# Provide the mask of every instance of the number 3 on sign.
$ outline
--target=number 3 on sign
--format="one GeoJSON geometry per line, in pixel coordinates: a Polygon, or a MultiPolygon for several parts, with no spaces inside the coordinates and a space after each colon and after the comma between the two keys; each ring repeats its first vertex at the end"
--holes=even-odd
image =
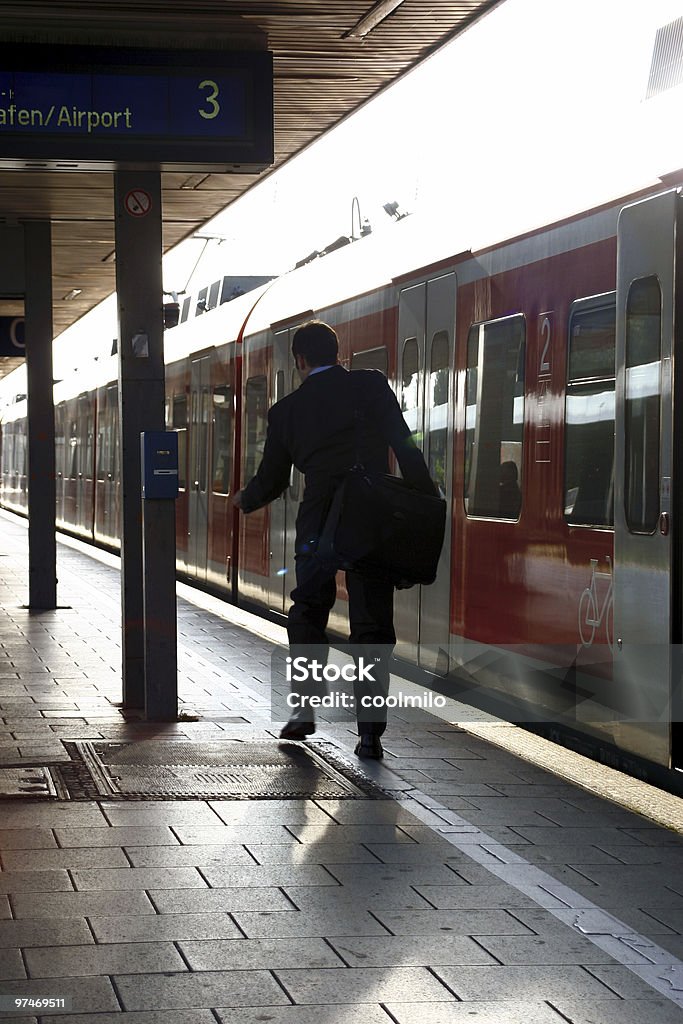
{"type": "Polygon", "coordinates": [[[198,87],[201,90],[208,90],[205,100],[208,109],[199,109],[198,112],[201,117],[205,119],[213,119],[218,116],[220,110],[220,106],[218,102],[219,89],[217,83],[212,80],[203,80],[198,87]]]}

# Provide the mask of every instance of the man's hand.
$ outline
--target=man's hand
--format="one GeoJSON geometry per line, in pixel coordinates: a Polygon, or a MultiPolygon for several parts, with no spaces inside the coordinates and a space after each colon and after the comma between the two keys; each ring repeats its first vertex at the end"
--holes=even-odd
{"type": "Polygon", "coordinates": [[[242,509],[242,490],[238,490],[232,497],[232,506],[240,510],[242,509]]]}

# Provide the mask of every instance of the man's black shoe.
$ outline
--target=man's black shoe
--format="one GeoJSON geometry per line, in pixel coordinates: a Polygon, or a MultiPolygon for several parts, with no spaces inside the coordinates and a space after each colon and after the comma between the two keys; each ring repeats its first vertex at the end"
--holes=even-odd
{"type": "Polygon", "coordinates": [[[292,719],[283,726],[279,738],[287,740],[303,740],[315,731],[315,723],[311,721],[292,719]]]}
{"type": "Polygon", "coordinates": [[[374,734],[362,734],[355,748],[354,752],[358,757],[372,759],[383,759],[383,748],[379,736],[374,734]]]}

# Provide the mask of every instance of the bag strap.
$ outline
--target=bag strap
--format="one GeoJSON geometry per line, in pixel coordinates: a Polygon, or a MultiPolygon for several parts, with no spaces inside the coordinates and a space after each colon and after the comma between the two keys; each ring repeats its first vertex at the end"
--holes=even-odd
{"type": "Polygon", "coordinates": [[[361,424],[363,417],[363,413],[360,406],[357,384],[354,384],[354,380],[359,381],[359,377],[354,377],[354,371],[350,371],[350,384],[353,397],[352,401],[354,418],[354,436],[355,458],[354,465],[350,468],[364,470],[365,468],[361,455],[361,424]]]}
{"type": "Polygon", "coordinates": [[[324,524],[315,551],[317,556],[321,562],[333,564],[336,570],[339,566],[339,560],[334,547],[337,526],[339,522],[344,495],[343,481],[337,486],[325,518],[324,524]]]}

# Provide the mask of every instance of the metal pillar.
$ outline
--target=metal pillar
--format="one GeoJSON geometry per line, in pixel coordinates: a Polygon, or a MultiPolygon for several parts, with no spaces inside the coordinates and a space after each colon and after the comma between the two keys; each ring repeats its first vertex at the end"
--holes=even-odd
{"type": "Polygon", "coordinates": [[[121,528],[123,704],[126,709],[144,709],[147,719],[168,720],[177,717],[176,619],[175,596],[175,511],[173,502],[150,503],[166,507],[147,510],[144,519],[144,546],[141,495],[140,435],[143,431],[164,429],[164,389],[161,189],[160,172],[117,171],[114,175],[116,266],[119,330],[119,391],[122,513],[121,528]]]}
{"type": "Polygon", "coordinates": [[[57,605],[55,510],[56,491],[55,476],[55,444],[52,346],[53,342],[51,228],[49,222],[27,222],[24,227],[25,275],[25,327],[28,415],[28,480],[29,608],[36,610],[54,609],[57,605]]]}

